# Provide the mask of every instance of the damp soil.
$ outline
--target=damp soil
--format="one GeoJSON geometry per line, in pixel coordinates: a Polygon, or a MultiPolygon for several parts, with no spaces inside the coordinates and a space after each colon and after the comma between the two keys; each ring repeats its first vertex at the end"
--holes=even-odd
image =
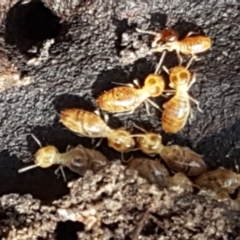
{"type": "MultiPolygon", "coordinates": [[[[193,104],[193,118],[180,133],[172,135],[164,133],[161,127],[161,112],[151,107],[151,116],[147,115],[143,104],[133,114],[120,117],[110,116],[109,124],[113,127],[124,127],[134,133],[133,123],[162,135],[164,144],[172,143],[190,147],[203,156],[210,169],[222,166],[231,169],[238,169],[240,150],[240,123],[239,114],[240,96],[240,60],[239,56],[240,48],[240,4],[235,1],[163,1],[159,0],[121,1],[67,1],[66,6],[56,1],[46,0],[42,2],[37,0],[20,2],[4,0],[0,5],[0,50],[10,65],[14,65],[19,72],[19,81],[25,77],[31,77],[32,82],[25,86],[12,86],[0,92],[0,194],[2,201],[7,198],[11,202],[11,194],[30,194],[34,201],[39,201],[48,206],[54,201],[69,196],[70,190],[65,182],[54,174],[56,167],[45,169],[36,169],[19,174],[17,169],[32,163],[34,154],[39,147],[29,134],[34,134],[43,145],[53,144],[63,153],[68,146],[82,145],[89,148],[93,147],[91,139],[81,138],[70,132],[59,123],[59,112],[65,108],[76,107],[91,111],[96,109],[95,97],[114,86],[112,82],[129,83],[136,79],[142,84],[146,76],[153,72],[160,56],[152,56],[136,52],[141,46],[129,48],[136,53],[133,57],[125,53],[126,45],[123,44],[123,36],[136,40],[135,27],[156,31],[172,25],[182,37],[191,31],[203,33],[211,37],[213,44],[212,50],[200,55],[200,59],[191,66],[190,71],[197,73],[197,80],[189,93],[200,102],[203,113],[198,112],[193,104]],[[47,57],[38,64],[28,64],[31,59],[39,59],[48,39],[55,39],[47,51],[47,57]]],[[[121,157],[120,153],[108,148],[105,139],[98,149],[112,161],[121,157]]],[[[169,68],[177,64],[177,57],[173,54],[169,54],[164,63],[169,68]]],[[[69,182],[80,177],[66,170],[66,175],[69,182]]],[[[149,39],[142,35],[137,43],[141,45],[149,39]]],[[[69,229],[82,229],[82,224],[70,226],[69,229]]],[[[126,157],[137,156],[145,156],[140,152],[135,152],[126,157]]],[[[158,98],[153,100],[161,105],[166,99],[158,98]]],[[[65,228],[69,228],[60,222],[58,228],[65,228]]],[[[42,235],[40,239],[47,239],[42,235]]],[[[72,239],[78,239],[75,235],[72,239]]]]}

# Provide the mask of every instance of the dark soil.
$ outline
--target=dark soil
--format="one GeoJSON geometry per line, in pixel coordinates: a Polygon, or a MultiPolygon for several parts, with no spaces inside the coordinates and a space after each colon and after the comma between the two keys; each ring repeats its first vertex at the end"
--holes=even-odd
{"type": "MultiPolygon", "coordinates": [[[[201,59],[193,64],[190,69],[197,74],[197,81],[191,89],[192,96],[200,101],[203,113],[198,112],[194,105],[194,118],[190,126],[189,122],[182,131],[175,135],[168,135],[162,131],[160,122],[161,113],[151,108],[152,116],[148,116],[143,105],[136,110],[134,114],[121,117],[110,117],[110,126],[115,127],[123,126],[134,133],[132,122],[137,123],[147,130],[162,134],[164,143],[170,142],[191,148],[202,155],[210,168],[222,166],[232,169],[238,169],[240,150],[240,121],[239,117],[240,67],[240,4],[235,1],[183,1],[151,0],[113,1],[78,1],[69,1],[67,6],[58,5],[57,1],[45,0],[47,8],[38,0],[23,4],[5,0],[0,5],[0,16],[2,23],[0,27],[0,50],[9,61],[9,65],[13,63],[24,80],[25,76],[32,77],[33,82],[26,86],[8,88],[0,93],[0,183],[0,195],[11,194],[30,194],[44,204],[49,204],[69,193],[69,189],[62,178],[57,179],[54,173],[55,167],[47,169],[36,169],[20,174],[16,171],[21,167],[32,163],[33,156],[39,147],[29,135],[34,133],[43,145],[53,144],[63,153],[68,145],[75,146],[79,144],[92,148],[91,139],[80,138],[63,127],[59,122],[58,114],[63,108],[78,107],[93,111],[96,107],[95,99],[101,92],[114,86],[111,82],[129,83],[137,77],[142,84],[145,77],[154,70],[160,56],[142,56],[126,63],[129,59],[123,59],[122,33],[127,33],[133,37],[135,27],[157,31],[169,25],[174,27],[182,37],[190,31],[203,32],[214,40],[212,50],[200,55],[201,59]],[[49,57],[37,65],[26,64],[30,59],[40,57],[47,39],[55,39],[49,50],[49,57]]],[[[120,154],[107,147],[106,140],[98,149],[111,160],[119,158],[120,154]]],[[[169,54],[164,64],[171,67],[177,64],[175,54],[169,54]]],[[[80,177],[66,170],[68,181],[80,177]]],[[[161,103],[166,100],[159,98],[153,101],[161,103]]],[[[135,152],[134,156],[143,156],[142,152],[135,152]]],[[[82,228],[81,224],[72,228],[82,228]]],[[[43,235],[41,239],[46,239],[43,235]]]]}

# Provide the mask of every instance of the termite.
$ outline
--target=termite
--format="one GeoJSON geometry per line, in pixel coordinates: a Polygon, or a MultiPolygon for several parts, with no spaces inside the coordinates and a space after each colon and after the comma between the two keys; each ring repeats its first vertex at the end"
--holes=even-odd
{"type": "Polygon", "coordinates": [[[135,144],[134,140],[129,132],[123,129],[113,129],[108,126],[105,121],[95,114],[81,109],[74,108],[68,109],[61,111],[60,116],[60,122],[69,129],[74,132],[82,136],[93,138],[108,138],[108,145],[116,150],[120,152],[125,152],[133,148],[135,144]]]}
{"type": "Polygon", "coordinates": [[[100,109],[112,113],[118,113],[118,115],[122,115],[122,113],[127,114],[132,114],[136,109],[138,107],[143,103],[145,103],[149,115],[148,107],[148,103],[159,109],[159,106],[147,98],[153,97],[157,97],[161,95],[164,91],[165,85],[164,79],[160,75],[156,74],[149,74],[146,78],[144,82],[144,86],[141,88],[135,88],[134,85],[116,87],[110,90],[105,92],[97,98],[97,104],[100,109]]]}
{"type": "Polygon", "coordinates": [[[145,153],[149,155],[154,155],[159,154],[160,156],[171,170],[174,172],[182,172],[188,176],[198,176],[203,173],[207,171],[206,165],[201,156],[192,150],[188,148],[177,145],[164,146],[162,143],[162,137],[156,133],[148,132],[138,126],[134,124],[136,128],[137,128],[144,132],[143,134],[134,134],[133,137],[136,137],[136,141],[139,148],[145,153]]]}
{"type": "Polygon", "coordinates": [[[92,170],[94,173],[105,167],[108,162],[107,158],[100,152],[96,150],[86,148],[80,145],[68,150],[64,153],[60,153],[56,147],[51,145],[42,147],[40,141],[32,134],[33,139],[38,143],[41,148],[38,150],[34,156],[34,164],[23,168],[17,171],[20,173],[36,167],[46,168],[50,167],[55,164],[60,165],[65,182],[66,178],[61,166],[68,167],[72,171],[82,176],[84,175],[87,170],[92,170]]]}

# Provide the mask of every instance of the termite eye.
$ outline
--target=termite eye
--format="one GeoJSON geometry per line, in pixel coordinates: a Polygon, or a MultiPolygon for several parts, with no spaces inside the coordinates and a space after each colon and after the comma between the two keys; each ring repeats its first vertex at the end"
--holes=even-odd
{"type": "Polygon", "coordinates": [[[145,83],[145,85],[150,86],[160,85],[158,84],[163,81],[162,77],[158,75],[152,74],[151,74],[146,78],[145,83]]]}
{"type": "Polygon", "coordinates": [[[189,79],[189,75],[185,72],[181,72],[179,76],[180,76],[180,79],[185,80],[185,81],[189,79]]]}
{"type": "Polygon", "coordinates": [[[133,146],[132,142],[124,141],[125,142],[119,141],[115,141],[111,143],[110,142],[109,146],[114,148],[115,150],[120,151],[125,151],[129,149],[133,146]]]}
{"type": "Polygon", "coordinates": [[[150,137],[151,142],[155,142],[159,140],[157,137],[153,136],[150,137]]]}
{"type": "Polygon", "coordinates": [[[162,40],[165,42],[172,42],[178,40],[178,33],[175,31],[171,29],[164,29],[162,32],[162,37],[163,35],[162,40]]]}
{"type": "Polygon", "coordinates": [[[80,159],[72,159],[71,163],[72,165],[73,166],[79,168],[83,166],[84,166],[83,160],[82,162],[80,159]]]}
{"type": "Polygon", "coordinates": [[[154,78],[148,78],[147,81],[148,85],[150,85],[151,86],[156,84],[156,79],[154,78]]]}
{"type": "Polygon", "coordinates": [[[170,78],[171,82],[171,83],[175,83],[179,80],[178,79],[176,75],[171,76],[171,80],[170,78]]]}
{"type": "Polygon", "coordinates": [[[151,92],[151,96],[157,96],[161,94],[162,92],[162,88],[161,88],[157,86],[156,86],[152,88],[151,87],[150,94],[151,92]]]}
{"type": "Polygon", "coordinates": [[[144,144],[148,141],[147,140],[146,137],[138,137],[137,140],[139,143],[144,144]]]}
{"type": "Polygon", "coordinates": [[[116,150],[120,151],[124,148],[123,147],[122,143],[118,142],[114,142],[112,145],[112,147],[116,150]]]}

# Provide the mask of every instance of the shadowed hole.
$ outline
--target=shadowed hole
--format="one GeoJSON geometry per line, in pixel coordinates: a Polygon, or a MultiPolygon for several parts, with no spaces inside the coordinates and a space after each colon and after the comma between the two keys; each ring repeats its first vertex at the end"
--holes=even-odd
{"type": "Polygon", "coordinates": [[[38,0],[34,0],[27,2],[28,1],[19,2],[12,7],[9,11],[6,18],[6,23],[5,42],[8,44],[17,46],[21,52],[25,52],[29,50],[32,46],[47,39],[55,38],[58,34],[61,28],[58,17],[54,15],[48,8],[46,8],[42,2],[38,0]]]}
{"type": "Polygon", "coordinates": [[[60,222],[58,223],[56,228],[55,231],[56,240],[67,240],[65,239],[72,240],[78,240],[77,232],[85,230],[84,229],[84,225],[81,223],[79,222],[68,221],[64,222],[60,222]]]}

